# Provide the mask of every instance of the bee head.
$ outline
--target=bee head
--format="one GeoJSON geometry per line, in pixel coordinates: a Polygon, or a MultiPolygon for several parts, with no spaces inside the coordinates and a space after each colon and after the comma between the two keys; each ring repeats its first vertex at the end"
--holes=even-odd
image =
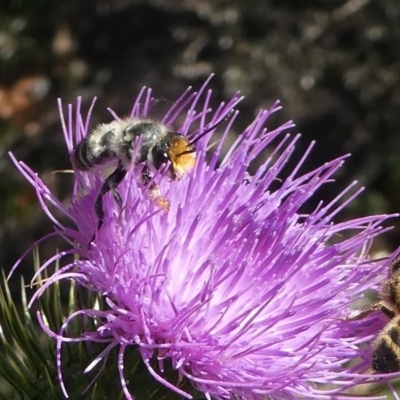
{"type": "Polygon", "coordinates": [[[170,161],[171,165],[169,172],[172,179],[177,180],[181,179],[187,172],[195,166],[196,158],[196,154],[195,143],[197,142],[208,133],[213,130],[232,114],[235,111],[232,109],[228,114],[218,121],[204,130],[196,137],[193,140],[189,141],[187,137],[177,132],[169,130],[166,134],[153,148],[152,153],[152,160],[156,169],[160,169],[161,165],[170,161]]]}
{"type": "Polygon", "coordinates": [[[195,148],[191,145],[186,137],[176,132],[170,131],[152,148],[152,163],[156,169],[160,169],[162,165],[171,162],[169,173],[170,177],[174,180],[180,180],[190,169],[194,167],[196,159],[195,156],[195,148]]]}
{"type": "Polygon", "coordinates": [[[167,152],[168,153],[168,157],[171,163],[171,173],[174,178],[179,180],[191,169],[195,166],[196,157],[195,148],[189,142],[187,138],[181,135],[177,134],[171,142],[167,152]]]}

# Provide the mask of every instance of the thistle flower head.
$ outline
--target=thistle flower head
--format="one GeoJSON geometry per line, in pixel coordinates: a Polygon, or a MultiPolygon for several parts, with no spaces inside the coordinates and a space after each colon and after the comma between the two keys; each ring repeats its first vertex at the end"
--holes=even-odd
{"type": "MultiPolygon", "coordinates": [[[[367,252],[372,239],[383,232],[382,224],[389,215],[369,216],[335,224],[335,216],[360,193],[353,182],[328,203],[320,202],[312,212],[304,213],[303,206],[321,186],[333,181],[332,176],[342,165],[345,157],[338,158],[300,176],[299,169],[310,155],[312,144],[289,175],[282,172],[293,153],[300,136],[290,136],[287,132],[293,125],[289,122],[269,132],[265,127],[269,116],[280,108],[278,103],[258,113],[254,120],[236,140],[220,162],[222,145],[238,113],[230,113],[241,99],[238,95],[210,112],[211,91],[206,92],[207,82],[198,93],[188,89],[169,110],[161,122],[192,138],[217,121],[229,117],[219,128],[223,133],[216,146],[208,150],[209,144],[214,142],[212,132],[196,142],[196,165],[178,181],[170,181],[164,168],[155,173],[154,179],[162,195],[169,203],[168,213],[148,196],[149,188],[139,181],[137,167],[133,165],[117,188],[123,202],[120,208],[110,192],[103,197],[105,214],[103,225],[98,232],[94,203],[104,179],[100,168],[84,171],[74,168],[75,184],[70,205],[66,206],[59,202],[35,173],[22,163],[15,163],[35,188],[43,209],[54,222],[57,233],[70,243],[71,250],[56,255],[42,266],[43,271],[53,260],[74,253],[76,260],[62,268],[34,295],[33,301],[57,280],[70,279],[105,299],[105,308],[75,310],[58,332],[51,332],[42,321],[43,328],[57,340],[60,355],[61,343],[76,340],[108,343],[107,347],[86,369],[90,369],[116,347],[120,351],[118,364],[122,388],[127,399],[135,392],[135,376],[126,376],[124,369],[124,353],[134,346],[153,378],[187,399],[192,395],[181,388],[179,381],[172,381],[163,373],[167,362],[183,381],[189,381],[205,398],[222,399],[328,399],[341,394],[358,383],[368,382],[371,348],[363,345],[373,340],[382,324],[375,313],[360,321],[344,322],[341,318],[349,313],[350,305],[362,296],[366,288],[374,288],[382,281],[388,261],[368,262],[367,252]],[[79,338],[68,338],[65,331],[70,321],[83,314],[95,320],[95,329],[88,330],[79,338]],[[53,204],[73,221],[75,228],[64,227],[49,211],[48,203],[53,204]],[[265,150],[269,155],[252,176],[248,172],[250,163],[265,150]],[[178,124],[178,118],[185,115],[184,123],[178,124]]],[[[66,116],[60,107],[65,139],[71,157],[74,146],[89,132],[91,108],[85,116],[79,98],[74,110],[70,105],[66,116]]],[[[145,88],[135,101],[131,116],[148,117],[152,102],[151,91],[145,88]]],[[[134,147],[134,153],[141,145],[139,136],[134,147]]],[[[59,376],[63,383],[61,363],[59,356],[59,376]]]]}

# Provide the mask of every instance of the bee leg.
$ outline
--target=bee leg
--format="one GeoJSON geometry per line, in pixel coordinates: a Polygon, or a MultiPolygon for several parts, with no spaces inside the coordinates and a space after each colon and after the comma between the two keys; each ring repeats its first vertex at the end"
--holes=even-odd
{"type": "Polygon", "coordinates": [[[397,272],[397,271],[400,267],[400,257],[396,258],[391,264],[390,269],[390,274],[392,275],[397,272]]]}
{"type": "Polygon", "coordinates": [[[379,310],[380,311],[389,318],[392,319],[396,316],[396,314],[391,307],[387,305],[384,301],[379,301],[381,302],[376,303],[375,309],[379,310]]]}
{"type": "Polygon", "coordinates": [[[125,176],[127,172],[123,165],[119,164],[115,171],[110,174],[106,179],[103,184],[97,197],[95,203],[95,212],[98,218],[98,223],[97,230],[99,230],[103,223],[104,217],[103,196],[111,191],[114,198],[116,202],[121,209],[122,205],[122,200],[116,188],[125,176]]]}
{"type": "Polygon", "coordinates": [[[371,313],[375,311],[379,311],[381,312],[389,318],[391,319],[395,317],[395,312],[387,305],[386,305],[384,301],[380,301],[375,303],[370,306],[362,308],[358,310],[354,310],[348,315],[340,319],[343,321],[349,321],[358,320],[362,319],[371,313]]]}
{"type": "Polygon", "coordinates": [[[145,165],[142,170],[141,174],[143,183],[146,186],[150,184],[149,189],[151,198],[156,199],[159,206],[166,211],[168,211],[170,206],[169,201],[162,197],[158,186],[153,180],[152,174],[147,165],[145,165]]]}

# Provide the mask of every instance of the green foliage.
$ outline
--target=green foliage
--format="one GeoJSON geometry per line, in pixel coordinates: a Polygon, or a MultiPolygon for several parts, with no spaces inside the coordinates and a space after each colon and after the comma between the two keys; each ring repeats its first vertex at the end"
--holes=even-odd
{"type": "MultiPolygon", "coordinates": [[[[64,399],[58,380],[56,364],[56,341],[45,334],[36,321],[36,316],[27,309],[26,288],[23,279],[21,283],[22,307],[17,307],[12,297],[4,272],[1,279],[0,304],[0,399],[43,400],[53,400],[64,399]]],[[[124,396],[117,367],[118,351],[117,346],[88,373],[84,373],[85,368],[109,345],[89,342],[63,344],[62,349],[62,371],[65,385],[70,399],[80,399],[97,400],[104,399],[123,400],[124,396]]],[[[41,315],[47,326],[57,333],[68,315],[77,310],[88,309],[107,309],[101,298],[71,282],[67,289],[69,294],[67,302],[64,301],[63,291],[59,283],[53,283],[44,293],[38,302],[41,315]]],[[[136,347],[131,345],[127,350],[124,359],[124,369],[130,390],[137,400],[177,400],[181,397],[157,383],[147,370],[136,347]]],[[[70,321],[65,334],[69,337],[82,337],[83,332],[96,331],[99,321],[83,316],[70,321]]],[[[178,376],[171,366],[166,366],[163,376],[170,382],[179,382],[178,376]]],[[[195,392],[188,382],[182,381],[180,385],[187,392],[195,392]]],[[[41,265],[36,251],[34,262],[36,269],[41,265]]],[[[39,276],[39,287],[45,282],[48,276],[39,276]]],[[[203,398],[201,394],[192,393],[195,399],[203,398]]],[[[157,360],[153,360],[152,365],[157,371],[157,360]]]]}
{"type": "MultiPolygon", "coordinates": [[[[27,310],[24,283],[22,282],[23,313],[20,315],[14,303],[5,277],[2,273],[3,285],[0,295],[0,307],[3,318],[0,340],[1,345],[4,349],[0,354],[0,374],[9,384],[12,389],[13,398],[28,399],[62,399],[61,393],[57,383],[55,363],[55,353],[51,342],[42,337],[30,314],[27,310]]],[[[59,307],[54,307],[53,316],[57,318],[61,318],[59,307]]]]}

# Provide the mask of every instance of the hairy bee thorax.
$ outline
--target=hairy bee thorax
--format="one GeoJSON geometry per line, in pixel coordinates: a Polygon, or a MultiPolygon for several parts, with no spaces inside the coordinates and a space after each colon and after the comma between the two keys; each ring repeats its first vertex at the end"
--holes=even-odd
{"type": "Polygon", "coordinates": [[[382,302],[386,304],[388,308],[392,309],[392,315],[389,317],[393,318],[397,315],[400,315],[400,258],[393,261],[390,266],[388,278],[383,285],[381,294],[382,302]]]}

